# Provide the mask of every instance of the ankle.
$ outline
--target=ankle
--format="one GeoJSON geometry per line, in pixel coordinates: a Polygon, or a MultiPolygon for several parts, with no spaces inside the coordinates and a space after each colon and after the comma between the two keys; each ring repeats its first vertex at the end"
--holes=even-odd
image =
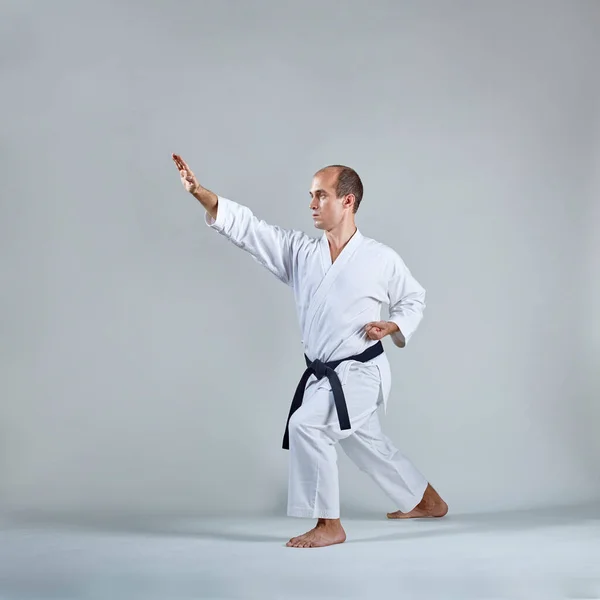
{"type": "Polygon", "coordinates": [[[341,526],[341,522],[339,518],[337,519],[329,519],[319,518],[317,522],[317,526],[321,527],[334,528],[338,528],[341,526]]]}

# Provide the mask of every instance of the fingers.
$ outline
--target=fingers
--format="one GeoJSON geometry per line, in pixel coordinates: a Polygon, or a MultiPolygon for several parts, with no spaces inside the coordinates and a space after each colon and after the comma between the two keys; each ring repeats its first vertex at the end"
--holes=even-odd
{"type": "Polygon", "coordinates": [[[177,155],[173,154],[172,157],[175,164],[180,172],[180,174],[184,171],[186,170],[184,161],[177,155]]]}
{"type": "Polygon", "coordinates": [[[368,337],[373,340],[378,340],[382,339],[385,335],[385,330],[382,326],[384,323],[380,321],[374,322],[368,323],[365,327],[365,332],[368,337]]]}
{"type": "MultiPolygon", "coordinates": [[[[188,189],[187,185],[189,184],[192,186],[197,186],[197,182],[194,174],[185,162],[180,156],[176,154],[172,154],[172,158],[179,171],[182,180],[186,186],[186,189],[188,189]]],[[[188,191],[192,190],[190,188],[188,191]]]]}
{"type": "Polygon", "coordinates": [[[373,340],[377,340],[381,339],[384,335],[384,333],[381,329],[377,328],[372,328],[366,331],[366,333],[367,337],[373,340]]]}
{"type": "Polygon", "coordinates": [[[172,154],[172,157],[175,163],[180,171],[184,170],[193,175],[192,171],[191,170],[187,164],[180,156],[176,154],[172,154]]]}
{"type": "Polygon", "coordinates": [[[375,322],[371,322],[366,325],[366,327],[371,327],[376,326],[380,328],[382,328],[385,324],[385,322],[383,321],[377,321],[375,322]]]}

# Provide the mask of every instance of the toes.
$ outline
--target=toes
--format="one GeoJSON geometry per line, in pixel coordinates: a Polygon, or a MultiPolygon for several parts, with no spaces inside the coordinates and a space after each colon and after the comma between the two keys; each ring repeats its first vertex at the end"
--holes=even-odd
{"type": "Polygon", "coordinates": [[[287,547],[304,548],[309,548],[320,547],[321,544],[317,543],[313,536],[308,534],[303,535],[292,538],[288,541],[286,545],[287,547]]]}
{"type": "Polygon", "coordinates": [[[403,513],[399,511],[397,512],[388,514],[388,519],[396,520],[401,519],[406,519],[411,516],[413,516],[408,513],[403,513]]]}
{"type": "Polygon", "coordinates": [[[289,541],[286,545],[289,547],[294,547],[298,548],[299,547],[303,547],[304,541],[302,536],[298,536],[289,540],[289,541]]]}

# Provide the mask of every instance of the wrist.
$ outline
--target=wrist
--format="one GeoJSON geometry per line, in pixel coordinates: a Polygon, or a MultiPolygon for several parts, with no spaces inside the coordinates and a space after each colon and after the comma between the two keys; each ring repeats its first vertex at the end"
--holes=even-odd
{"type": "Polygon", "coordinates": [[[193,188],[190,192],[195,198],[201,202],[206,201],[206,200],[208,196],[209,192],[199,184],[193,188]]]}
{"type": "Polygon", "coordinates": [[[218,196],[212,192],[200,186],[199,186],[190,192],[204,207],[208,209],[212,208],[216,206],[218,202],[218,196]]]}

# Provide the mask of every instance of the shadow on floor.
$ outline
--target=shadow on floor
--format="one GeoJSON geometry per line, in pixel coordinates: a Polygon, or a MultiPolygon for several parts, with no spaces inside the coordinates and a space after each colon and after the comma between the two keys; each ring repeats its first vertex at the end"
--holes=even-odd
{"type": "MultiPolygon", "coordinates": [[[[591,521],[600,521],[600,503],[575,506],[560,506],[548,508],[515,510],[505,512],[465,514],[455,514],[450,513],[442,519],[420,519],[427,529],[422,526],[416,532],[410,524],[407,528],[406,520],[390,520],[390,527],[396,529],[395,532],[371,537],[350,540],[346,543],[356,543],[406,540],[436,536],[490,533],[495,532],[521,532],[552,527],[567,527],[575,525],[582,525],[591,521]]],[[[381,515],[354,513],[352,518],[363,521],[382,521],[381,515]]]]}
{"type": "MultiPolygon", "coordinates": [[[[92,531],[110,534],[122,534],[146,536],[188,537],[197,539],[242,542],[274,542],[285,543],[287,539],[280,535],[256,533],[258,526],[267,530],[273,526],[273,517],[208,516],[190,515],[149,515],[82,513],[56,514],[28,513],[8,514],[4,519],[8,527],[16,529],[39,528],[59,529],[63,531],[92,531]]],[[[450,513],[442,519],[398,520],[389,520],[379,514],[354,512],[343,520],[347,531],[356,523],[388,523],[390,532],[369,537],[349,538],[346,543],[358,544],[370,542],[400,541],[444,536],[516,531],[520,532],[543,528],[582,525],[591,521],[600,521],[600,503],[580,506],[569,506],[495,513],[457,514],[450,513]],[[414,528],[418,521],[418,529],[414,528]]],[[[291,534],[298,535],[303,527],[310,528],[314,520],[303,519],[301,527],[295,525],[291,534]]],[[[276,517],[279,527],[282,517],[276,517]]]]}

